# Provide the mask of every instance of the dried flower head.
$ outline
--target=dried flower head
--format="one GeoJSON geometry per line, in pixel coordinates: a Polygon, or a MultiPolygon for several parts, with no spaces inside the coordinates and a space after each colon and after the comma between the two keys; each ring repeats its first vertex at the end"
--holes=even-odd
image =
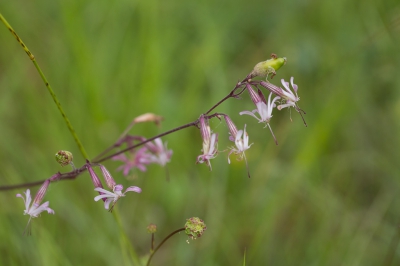
{"type": "Polygon", "coordinates": [[[55,158],[56,160],[62,167],[68,165],[72,163],[73,157],[72,153],[68,151],[59,150],[55,155],[55,158]]]}
{"type": "Polygon", "coordinates": [[[186,220],[188,221],[185,223],[185,232],[191,239],[195,239],[202,236],[204,232],[207,228],[205,223],[204,222],[204,221],[197,217],[193,217],[186,220]]]}
{"type": "Polygon", "coordinates": [[[135,123],[152,122],[153,122],[158,126],[160,125],[162,120],[163,120],[163,117],[161,116],[156,115],[152,113],[146,113],[137,117],[132,121],[135,123]]]}

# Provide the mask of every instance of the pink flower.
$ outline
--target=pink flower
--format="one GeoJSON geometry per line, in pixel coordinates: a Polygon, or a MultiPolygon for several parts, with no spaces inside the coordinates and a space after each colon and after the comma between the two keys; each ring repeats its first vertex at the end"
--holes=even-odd
{"type": "Polygon", "coordinates": [[[239,160],[245,159],[247,164],[246,156],[245,155],[245,151],[250,148],[252,144],[248,145],[249,140],[249,136],[246,131],[246,124],[244,127],[244,130],[239,130],[236,135],[235,138],[235,143],[236,147],[231,147],[231,150],[228,156],[228,162],[230,165],[230,161],[229,156],[233,153],[237,155],[239,155],[239,160]],[[243,139],[242,137],[243,135],[243,139]]]}
{"type": "MultiPolygon", "coordinates": [[[[239,155],[239,160],[246,159],[245,155],[245,151],[250,148],[252,144],[248,145],[249,139],[249,137],[246,131],[246,125],[244,126],[244,130],[239,130],[239,132],[231,119],[230,119],[228,115],[224,115],[224,117],[228,126],[230,133],[229,141],[230,140],[234,142],[236,147],[231,147],[230,150],[231,150],[228,155],[228,162],[230,165],[230,158],[229,158],[232,153],[239,155]]],[[[247,161],[246,161],[246,165],[247,165],[247,161]]]]}
{"type": "Polygon", "coordinates": [[[146,146],[151,153],[151,155],[149,155],[149,160],[153,163],[160,164],[158,165],[164,166],[169,162],[172,156],[173,151],[167,149],[167,143],[163,144],[162,139],[158,138],[154,140],[154,143],[150,142],[146,143],[146,146]]]}
{"type": "Polygon", "coordinates": [[[294,107],[296,110],[297,108],[296,104],[300,99],[297,94],[298,87],[297,85],[293,83],[293,77],[291,77],[290,81],[290,83],[292,86],[294,93],[290,90],[289,83],[289,82],[285,82],[284,79],[281,79],[281,82],[285,89],[286,90],[282,90],[284,95],[282,98],[286,99],[286,104],[280,105],[277,107],[279,111],[280,110],[287,107],[294,107]]]}
{"type": "Polygon", "coordinates": [[[151,156],[152,155],[147,152],[148,151],[147,147],[143,147],[134,153],[130,153],[130,157],[129,158],[124,154],[120,154],[113,157],[112,160],[123,161],[121,162],[125,163],[116,170],[122,170],[124,175],[126,176],[129,174],[130,170],[134,168],[138,168],[140,171],[144,172],[147,170],[146,165],[150,164],[152,161],[151,156]]]}
{"type": "Polygon", "coordinates": [[[260,123],[266,123],[266,127],[268,126],[276,144],[278,144],[276,139],[270,126],[269,123],[272,117],[272,113],[274,106],[275,108],[275,102],[281,97],[275,97],[271,102],[271,98],[272,94],[271,92],[268,98],[268,102],[266,102],[265,98],[261,91],[258,91],[258,95],[249,84],[246,84],[247,88],[247,89],[254,104],[256,105],[257,109],[256,109],[252,111],[243,111],[238,114],[242,115],[244,114],[252,116],[257,119],[260,123]],[[260,117],[256,117],[255,113],[258,113],[260,117]]]}
{"type": "Polygon", "coordinates": [[[102,194],[95,197],[94,200],[97,201],[101,199],[104,201],[104,208],[111,211],[113,208],[115,204],[120,198],[125,196],[125,192],[126,193],[130,191],[138,193],[141,193],[141,189],[139,187],[133,186],[128,187],[122,194],[123,186],[119,184],[115,185],[112,191],[113,192],[104,189],[102,188],[95,188],[95,191],[97,191],[102,194]],[[111,201],[113,204],[110,209],[110,205],[111,201]]]}
{"type": "Polygon", "coordinates": [[[280,97],[284,100],[286,101],[286,103],[278,106],[278,110],[280,110],[287,107],[294,107],[299,113],[299,109],[296,104],[300,99],[297,94],[298,87],[297,85],[293,83],[294,77],[291,77],[290,81],[290,85],[292,85],[293,91],[291,90],[289,86],[289,82],[285,82],[284,79],[281,79],[281,82],[284,88],[284,89],[278,87],[271,83],[262,81],[261,80],[260,85],[269,90],[276,95],[280,97]]]}
{"type": "Polygon", "coordinates": [[[210,161],[211,159],[215,158],[218,152],[217,146],[218,138],[218,134],[214,133],[211,133],[211,130],[208,124],[208,122],[204,116],[205,115],[201,115],[199,119],[201,136],[202,136],[203,140],[203,148],[202,150],[203,154],[198,156],[197,159],[197,163],[206,163],[209,167],[211,171],[212,169],[210,161]]]}
{"type": "Polygon", "coordinates": [[[36,195],[32,205],[30,205],[32,200],[31,196],[30,191],[28,188],[24,194],[25,194],[25,199],[24,196],[20,194],[16,194],[16,197],[21,197],[24,201],[25,206],[24,215],[29,215],[30,217],[26,228],[24,232],[25,233],[26,231],[29,235],[30,233],[30,223],[32,218],[34,218],[38,217],[41,212],[46,211],[50,214],[55,214],[54,210],[50,209],[49,206],[49,201],[46,202],[40,205],[41,201],[42,201],[50,182],[49,180],[46,180],[36,195]]]}

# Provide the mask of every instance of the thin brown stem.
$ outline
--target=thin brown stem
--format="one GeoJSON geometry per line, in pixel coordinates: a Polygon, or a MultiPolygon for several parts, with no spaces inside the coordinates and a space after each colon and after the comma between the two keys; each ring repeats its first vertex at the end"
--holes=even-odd
{"type": "MultiPolygon", "coordinates": [[[[199,120],[197,120],[190,123],[183,125],[150,138],[108,156],[101,158],[100,157],[110,151],[114,148],[120,146],[115,143],[93,159],[91,163],[100,163],[125,152],[143,145],[158,138],[162,137],[183,129],[193,126],[197,126],[199,120]]],[[[208,114],[218,106],[225,101],[230,98],[236,98],[244,92],[245,88],[241,87],[247,82],[251,82],[251,81],[248,75],[243,81],[237,83],[233,90],[229,94],[208,110],[205,114],[208,114]]],[[[74,170],[63,174],[59,173],[56,175],[60,175],[56,179],[50,178],[51,182],[65,180],[70,179],[74,179],[79,176],[82,172],[86,171],[86,164],[79,168],[74,170]]],[[[4,191],[8,190],[31,187],[39,185],[43,183],[46,179],[42,180],[28,183],[16,184],[17,185],[0,186],[0,191],[4,191]]],[[[208,116],[211,117],[218,117],[218,113],[208,116]]],[[[122,139],[120,138],[117,143],[122,139]]],[[[124,133],[126,133],[126,129],[124,133]]]]}
{"type": "Polygon", "coordinates": [[[154,233],[152,233],[151,238],[151,249],[150,249],[152,253],[154,249],[154,233]]]}
{"type": "Polygon", "coordinates": [[[185,230],[185,228],[181,228],[177,230],[176,230],[168,235],[154,250],[151,254],[146,265],[149,266],[152,258],[154,255],[163,244],[171,237],[175,234],[185,230]]]}
{"type": "Polygon", "coordinates": [[[246,80],[245,78],[242,82],[238,82],[232,91],[226,96],[217,103],[206,112],[205,114],[208,114],[217,107],[225,101],[230,98],[236,98],[241,94],[242,94],[244,90],[242,87],[242,90],[238,93],[235,94],[236,89],[237,90],[243,86],[246,80]]]}
{"type": "Polygon", "coordinates": [[[189,123],[173,129],[160,134],[145,140],[137,144],[122,150],[111,155],[105,157],[101,159],[94,161],[94,163],[99,163],[104,161],[110,159],[115,156],[123,153],[130,150],[143,145],[158,138],[165,136],[177,131],[193,126],[197,125],[198,121],[197,119],[196,121],[189,123]]]}

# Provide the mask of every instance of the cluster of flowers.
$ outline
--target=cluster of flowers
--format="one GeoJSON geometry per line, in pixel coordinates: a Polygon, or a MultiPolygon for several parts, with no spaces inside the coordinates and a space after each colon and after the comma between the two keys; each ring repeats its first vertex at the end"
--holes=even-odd
{"type": "MultiPolygon", "coordinates": [[[[275,71],[286,63],[286,58],[278,58],[272,53],[271,59],[258,64],[245,80],[238,83],[232,93],[239,88],[241,93],[230,97],[236,97],[247,90],[256,109],[249,111],[241,111],[239,115],[250,115],[269,128],[276,144],[278,144],[270,124],[274,107],[279,110],[292,107],[301,115],[306,113],[298,107],[297,103],[300,99],[297,94],[298,87],[291,76],[290,83],[282,79],[281,81],[283,88],[277,86],[267,81],[252,81],[251,77],[260,76],[276,75],[275,71]],[[267,89],[270,93],[267,101],[261,89],[267,89]]],[[[158,137],[152,142],[146,142],[146,138],[138,136],[129,136],[124,133],[122,138],[113,147],[117,147],[125,142],[127,146],[128,154],[120,153],[112,157],[113,160],[121,161],[125,163],[117,169],[122,171],[124,175],[128,175],[132,169],[136,168],[144,172],[149,164],[158,164],[164,167],[171,160],[172,150],[168,150],[167,145],[158,137]],[[135,147],[144,144],[136,150],[135,147]]],[[[218,153],[218,134],[211,131],[208,120],[213,117],[224,118],[229,129],[229,140],[235,144],[229,148],[228,163],[230,163],[230,154],[238,155],[238,160],[246,160],[245,151],[251,147],[245,124],[243,130],[238,130],[229,115],[218,113],[212,115],[203,114],[197,121],[190,124],[198,126],[203,141],[202,146],[202,154],[197,157],[196,163],[204,163],[212,170],[210,160],[215,158],[218,153]]],[[[111,211],[117,201],[129,191],[141,193],[141,188],[134,186],[129,187],[123,192],[122,184],[117,184],[107,169],[102,164],[92,164],[88,162],[80,169],[76,169],[72,162],[72,153],[61,151],[56,154],[56,159],[63,166],[70,164],[77,174],[87,169],[98,194],[94,199],[96,201],[103,200],[105,209],[111,211]],[[91,166],[99,166],[109,191],[105,189],[91,166]]],[[[31,219],[46,211],[51,214],[56,213],[49,206],[49,202],[41,203],[49,186],[50,182],[58,180],[61,174],[59,172],[45,181],[37,193],[32,204],[31,192],[27,189],[24,196],[20,194],[15,195],[24,199],[25,207],[24,214],[30,216],[27,228],[29,228],[31,219]]],[[[162,118],[148,113],[138,117],[132,122],[136,123],[152,121],[158,123],[162,118]]]]}
{"type": "MultiPolygon", "coordinates": [[[[87,162],[85,166],[90,174],[92,181],[95,187],[95,191],[99,192],[99,195],[94,198],[95,201],[104,200],[104,208],[111,211],[114,205],[120,198],[125,196],[125,193],[130,191],[138,193],[142,193],[140,187],[132,186],[129,187],[122,193],[123,187],[121,184],[117,184],[107,169],[102,165],[98,165],[100,168],[107,186],[111,191],[104,189],[102,184],[89,162],[87,162]],[[110,207],[111,202],[114,204],[110,207]]],[[[32,219],[38,217],[40,213],[46,211],[50,214],[55,214],[54,210],[49,207],[49,201],[42,204],[41,203],[49,186],[50,182],[57,178],[50,178],[45,181],[37,193],[31,206],[32,199],[30,189],[26,189],[25,196],[18,194],[15,196],[24,199],[25,206],[24,215],[28,215],[30,216],[26,230],[27,234],[30,234],[30,228],[29,226],[32,219]]]]}
{"type": "MultiPolygon", "coordinates": [[[[113,157],[113,160],[119,160],[126,163],[117,169],[123,171],[124,175],[128,175],[129,171],[133,168],[137,168],[142,171],[146,171],[146,165],[154,163],[164,166],[170,161],[172,154],[172,150],[167,150],[167,144],[162,142],[159,138],[151,142],[146,143],[144,147],[140,148],[138,151],[130,150],[130,155],[129,159],[124,153],[113,157]]],[[[105,209],[112,211],[114,205],[120,198],[125,196],[125,193],[131,191],[141,193],[141,188],[134,186],[130,186],[122,193],[123,187],[121,184],[117,184],[107,169],[102,164],[94,164],[99,166],[107,186],[111,191],[104,189],[100,180],[93,169],[91,164],[88,161],[84,166],[88,171],[92,181],[95,187],[95,191],[99,192],[99,195],[94,198],[95,201],[103,200],[105,209]],[[111,207],[109,205],[113,203],[111,207]]],[[[32,199],[30,189],[26,189],[25,196],[18,194],[15,196],[24,199],[25,206],[24,215],[30,215],[26,232],[30,235],[30,223],[33,218],[37,218],[42,212],[46,211],[50,214],[55,214],[54,210],[49,207],[49,201],[40,205],[49,186],[50,182],[58,179],[59,175],[58,173],[51,178],[47,179],[43,184],[37,193],[32,204],[32,199]]],[[[71,165],[75,171],[76,169],[72,161],[73,158],[71,153],[66,151],[59,151],[56,155],[56,159],[62,166],[71,165]]],[[[132,146],[134,140],[143,141],[147,140],[142,137],[128,136],[121,142],[126,142],[132,146]]]]}
{"type": "MultiPolygon", "coordinates": [[[[268,82],[262,81],[253,82],[249,81],[244,84],[245,88],[248,92],[252,101],[257,108],[252,111],[243,111],[238,114],[243,115],[250,115],[257,119],[259,123],[263,123],[268,126],[277,145],[277,141],[269,124],[272,117],[272,112],[275,107],[279,110],[286,108],[292,107],[301,114],[305,112],[298,107],[297,103],[300,99],[297,94],[298,86],[293,83],[293,77],[291,77],[290,82],[293,91],[290,89],[289,82],[285,82],[283,78],[281,81],[284,89],[276,86],[268,82]],[[268,102],[266,99],[260,88],[260,86],[270,91],[268,102]],[[257,92],[253,89],[252,85],[257,88],[257,92]],[[273,94],[277,95],[272,99],[273,94]],[[276,105],[279,100],[280,104],[276,105]]],[[[202,154],[198,156],[197,163],[204,163],[208,165],[211,171],[211,165],[210,160],[216,157],[218,153],[218,134],[212,132],[208,123],[208,117],[202,114],[199,119],[199,126],[203,142],[202,154]]],[[[228,163],[230,163],[229,157],[232,153],[239,155],[238,160],[246,159],[245,152],[252,144],[249,145],[249,136],[246,131],[246,125],[244,126],[244,130],[238,130],[228,115],[222,114],[216,115],[224,117],[230,132],[229,140],[235,143],[235,146],[231,147],[228,157],[228,163]]]]}

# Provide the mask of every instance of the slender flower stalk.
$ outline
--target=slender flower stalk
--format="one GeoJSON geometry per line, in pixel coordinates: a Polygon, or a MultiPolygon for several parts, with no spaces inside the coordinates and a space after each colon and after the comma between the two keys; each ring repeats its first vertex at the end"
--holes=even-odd
{"type": "Polygon", "coordinates": [[[185,231],[185,234],[190,238],[194,240],[202,236],[207,228],[205,223],[204,222],[204,221],[197,217],[193,217],[188,219],[187,219],[184,227],[174,231],[164,238],[160,244],[152,251],[146,264],[146,266],[149,266],[152,259],[154,255],[167,240],[174,235],[182,231],[185,231]]]}
{"type": "Polygon", "coordinates": [[[165,237],[159,245],[152,251],[146,264],[146,266],[149,266],[152,259],[154,255],[167,240],[174,235],[182,231],[185,231],[185,227],[183,228],[181,228],[176,230],[171,233],[166,237],[165,237]]]}
{"type": "Polygon", "coordinates": [[[85,159],[88,159],[89,157],[86,152],[75,131],[70,122],[59,101],[57,97],[51,87],[44,74],[36,61],[35,57],[14,30],[4,17],[0,13],[0,19],[13,35],[20,44],[31,60],[37,70],[54,101],[61,115],[66,123],[68,128],[76,143],[81,153],[85,159]]]}

